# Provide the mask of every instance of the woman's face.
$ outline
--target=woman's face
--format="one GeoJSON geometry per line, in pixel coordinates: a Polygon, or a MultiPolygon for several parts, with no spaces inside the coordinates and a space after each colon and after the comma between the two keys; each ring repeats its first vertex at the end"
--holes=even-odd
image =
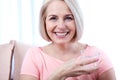
{"type": "Polygon", "coordinates": [[[75,27],[75,22],[74,17],[72,13],[69,9],[67,5],[66,5],[64,1],[56,0],[55,2],[55,0],[49,4],[46,11],[46,23],[45,21],[46,25],[46,30],[48,35],[53,42],[61,44],[59,43],[66,43],[70,42],[73,38],[74,37],[76,28],[75,27]]]}

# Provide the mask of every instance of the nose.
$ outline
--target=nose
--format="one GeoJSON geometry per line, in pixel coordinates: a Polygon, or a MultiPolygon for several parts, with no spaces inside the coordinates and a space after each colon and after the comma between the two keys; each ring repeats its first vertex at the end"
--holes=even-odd
{"type": "Polygon", "coordinates": [[[65,28],[65,24],[64,20],[60,19],[62,20],[58,20],[57,27],[61,29],[65,28]]]}

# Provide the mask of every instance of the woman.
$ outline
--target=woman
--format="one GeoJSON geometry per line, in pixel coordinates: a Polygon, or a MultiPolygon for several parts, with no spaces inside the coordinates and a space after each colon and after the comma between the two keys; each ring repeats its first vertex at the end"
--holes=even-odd
{"type": "Polygon", "coordinates": [[[86,44],[79,43],[78,41],[81,38],[83,30],[83,23],[81,14],[79,11],[79,7],[76,1],[77,0],[49,0],[42,6],[40,16],[40,30],[42,37],[46,40],[51,42],[51,43],[47,45],[42,47],[38,47],[30,49],[27,53],[22,66],[20,80],[115,80],[115,76],[112,64],[104,53],[104,52],[97,48],[86,44]]]}

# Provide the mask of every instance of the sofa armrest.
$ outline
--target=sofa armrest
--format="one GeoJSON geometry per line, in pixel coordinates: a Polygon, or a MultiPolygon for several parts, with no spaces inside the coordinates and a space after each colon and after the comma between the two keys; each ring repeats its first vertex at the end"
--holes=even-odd
{"type": "Polygon", "coordinates": [[[10,43],[2,44],[0,46],[0,80],[10,80],[11,70],[12,64],[11,66],[12,60],[13,52],[12,54],[14,47],[14,45],[11,41],[10,43]]]}
{"type": "Polygon", "coordinates": [[[13,59],[14,58],[13,62],[14,60],[13,65],[14,63],[13,68],[13,76],[12,74],[13,80],[19,80],[20,72],[22,63],[25,55],[27,51],[31,46],[32,48],[32,45],[30,45],[13,40],[15,41],[13,41],[14,43],[15,48],[14,46],[13,57],[14,55],[13,59]]]}

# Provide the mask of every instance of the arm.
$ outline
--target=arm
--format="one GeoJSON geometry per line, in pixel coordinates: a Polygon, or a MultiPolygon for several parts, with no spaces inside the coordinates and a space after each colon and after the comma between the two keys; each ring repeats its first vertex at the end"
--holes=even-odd
{"type": "Polygon", "coordinates": [[[98,68],[98,66],[96,65],[98,62],[98,56],[93,56],[95,57],[82,57],[84,58],[80,57],[79,59],[73,59],[69,61],[68,61],[62,65],[49,76],[47,80],[64,80],[71,77],[76,77],[84,74],[88,74],[93,72],[97,70],[98,68]]]}
{"type": "Polygon", "coordinates": [[[114,69],[113,68],[105,72],[101,75],[100,76],[98,80],[116,80],[114,69]]]}
{"type": "Polygon", "coordinates": [[[20,78],[20,80],[38,80],[36,77],[28,75],[21,75],[20,78]]]}
{"type": "Polygon", "coordinates": [[[29,49],[25,56],[21,67],[20,74],[20,79],[18,80],[38,80],[39,76],[37,75],[39,75],[38,70],[37,66],[36,68],[36,64],[37,64],[35,60],[36,60],[36,57],[34,56],[36,56],[34,52],[32,50],[34,49],[30,49],[30,51],[29,49]]]}

